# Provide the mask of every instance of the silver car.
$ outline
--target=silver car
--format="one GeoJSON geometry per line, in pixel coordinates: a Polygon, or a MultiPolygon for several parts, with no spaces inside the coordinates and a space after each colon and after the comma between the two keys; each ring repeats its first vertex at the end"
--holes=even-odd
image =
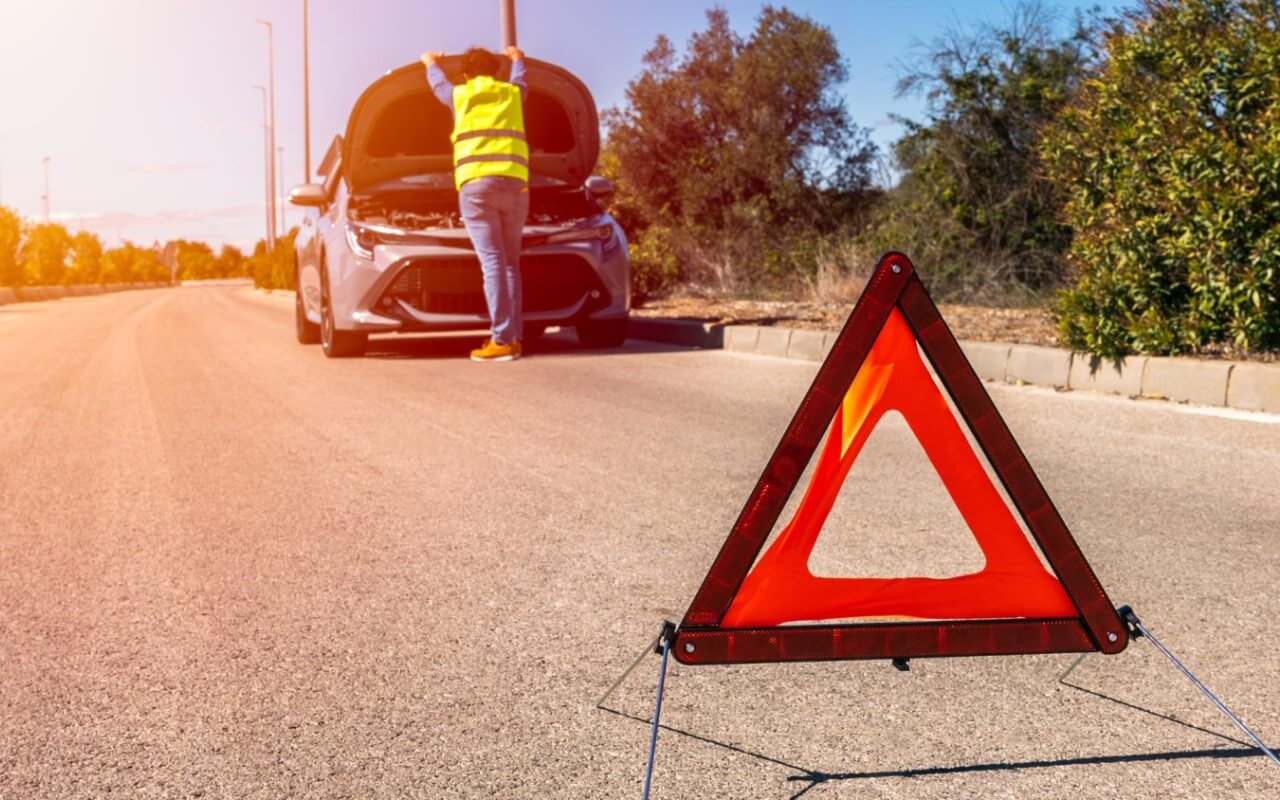
{"type": "MultiPolygon", "coordinates": [[[[452,114],[433,96],[420,63],[390,71],[367,88],[353,107],[344,137],[336,136],[318,171],[324,182],[294,187],[291,202],[315,208],[302,225],[296,243],[296,329],[299,343],[321,343],[328,357],[363,355],[370,334],[475,330],[489,327],[480,266],[460,217],[452,172],[452,114]]],[[[616,347],[625,340],[631,301],[628,247],[622,230],[600,204],[614,189],[607,179],[591,175],[601,146],[595,102],[583,83],[561,67],[531,59],[526,62],[529,90],[523,111],[530,150],[530,210],[524,233],[521,261],[525,339],[536,337],[549,326],[572,326],[581,342],[588,347],[616,347]]],[[[456,56],[441,64],[451,79],[461,80],[456,56]]]]}

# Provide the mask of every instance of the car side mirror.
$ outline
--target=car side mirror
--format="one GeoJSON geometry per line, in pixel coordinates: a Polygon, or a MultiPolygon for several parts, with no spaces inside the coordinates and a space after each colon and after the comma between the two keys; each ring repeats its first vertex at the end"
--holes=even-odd
{"type": "Polygon", "coordinates": [[[590,176],[585,183],[585,188],[589,197],[597,202],[605,200],[614,194],[615,188],[613,182],[607,178],[600,176],[590,176]]]}
{"type": "Polygon", "coordinates": [[[307,183],[296,186],[291,189],[289,195],[289,201],[297,206],[320,207],[326,204],[326,193],[323,185],[307,183]]]}

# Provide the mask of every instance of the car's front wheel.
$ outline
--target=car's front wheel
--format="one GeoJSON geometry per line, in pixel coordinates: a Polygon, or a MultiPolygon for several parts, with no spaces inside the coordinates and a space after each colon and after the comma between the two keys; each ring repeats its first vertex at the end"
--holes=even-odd
{"type": "Polygon", "coordinates": [[[575,333],[580,343],[587,348],[613,348],[621,346],[626,341],[629,319],[625,317],[620,319],[588,320],[575,326],[575,333]]]}
{"type": "Polygon", "coordinates": [[[326,356],[330,358],[337,358],[358,357],[364,354],[368,339],[367,334],[361,332],[343,331],[336,328],[330,302],[326,294],[322,299],[321,345],[326,356]]]}
{"type": "Polygon", "coordinates": [[[311,322],[306,316],[304,302],[300,288],[295,293],[295,329],[297,341],[301,344],[310,345],[321,343],[321,326],[311,322]]]}

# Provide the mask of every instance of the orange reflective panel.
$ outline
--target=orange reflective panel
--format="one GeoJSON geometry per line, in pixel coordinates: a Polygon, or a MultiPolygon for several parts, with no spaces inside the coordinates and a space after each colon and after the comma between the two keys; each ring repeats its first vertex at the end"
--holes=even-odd
{"type": "MultiPolygon", "coordinates": [[[[1079,613],[1058,579],[1047,571],[966,437],[960,423],[921,358],[914,335],[898,309],[894,307],[837,410],[808,485],[792,519],[750,570],[720,623],[723,628],[759,628],[791,622],[867,618],[976,619],[1076,617],[1079,613]],[[896,577],[855,578],[814,576],[808,566],[811,553],[852,466],[870,434],[887,411],[899,411],[914,434],[986,558],[982,571],[950,578],[896,577]]],[[[902,502],[911,502],[911,487],[903,486],[902,502]]]]}

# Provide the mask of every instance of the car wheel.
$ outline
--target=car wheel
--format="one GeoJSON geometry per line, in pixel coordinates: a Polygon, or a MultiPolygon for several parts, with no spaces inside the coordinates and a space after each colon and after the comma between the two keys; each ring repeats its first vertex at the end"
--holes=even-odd
{"type": "Polygon", "coordinates": [[[321,326],[311,322],[306,316],[304,303],[301,291],[299,288],[295,293],[295,329],[297,341],[301,344],[310,345],[321,343],[321,326]]]}
{"type": "Polygon", "coordinates": [[[337,358],[358,357],[364,354],[367,344],[367,334],[358,332],[336,330],[332,310],[327,296],[322,296],[322,305],[321,344],[325,355],[330,358],[337,358]]]}
{"type": "Polygon", "coordinates": [[[590,320],[575,325],[575,332],[580,343],[587,348],[613,348],[621,346],[626,340],[629,320],[625,317],[620,319],[590,320]]]}

